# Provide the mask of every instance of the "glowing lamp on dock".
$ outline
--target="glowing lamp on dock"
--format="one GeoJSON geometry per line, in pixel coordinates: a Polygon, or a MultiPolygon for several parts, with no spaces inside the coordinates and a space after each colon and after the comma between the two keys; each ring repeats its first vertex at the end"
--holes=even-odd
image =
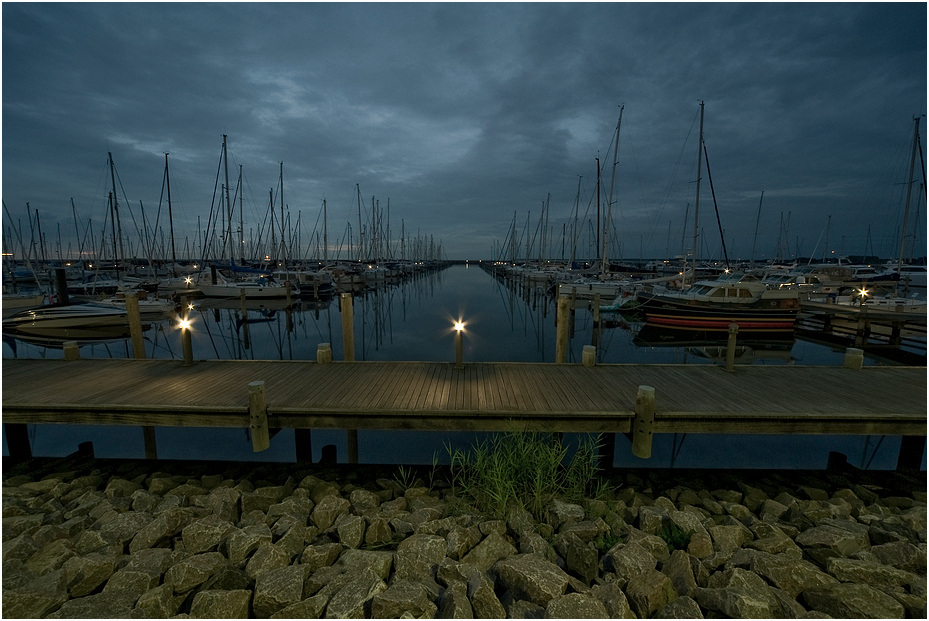
{"type": "Polygon", "coordinates": [[[191,334],[191,323],[190,319],[185,317],[179,321],[179,327],[181,330],[181,336],[184,360],[183,366],[191,366],[193,362],[191,334]]]}
{"type": "Polygon", "coordinates": [[[461,320],[454,322],[456,353],[455,369],[459,370],[463,369],[462,335],[464,328],[464,324],[461,320]]]}

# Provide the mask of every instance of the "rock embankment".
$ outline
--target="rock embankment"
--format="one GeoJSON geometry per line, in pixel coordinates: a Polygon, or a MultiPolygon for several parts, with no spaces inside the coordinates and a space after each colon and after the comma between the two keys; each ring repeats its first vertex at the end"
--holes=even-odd
{"type": "Polygon", "coordinates": [[[108,463],[99,460],[69,471],[7,474],[3,484],[2,607],[3,617],[90,618],[360,618],[829,618],[926,618],[926,499],[924,474],[909,479],[887,474],[895,487],[869,483],[869,473],[701,473],[671,471],[615,473],[610,498],[579,502],[550,501],[542,521],[515,509],[498,521],[480,515],[441,484],[404,486],[391,476],[393,468],[334,470],[288,465],[236,467],[218,474],[201,474],[203,466],[165,462],[108,463]]]}

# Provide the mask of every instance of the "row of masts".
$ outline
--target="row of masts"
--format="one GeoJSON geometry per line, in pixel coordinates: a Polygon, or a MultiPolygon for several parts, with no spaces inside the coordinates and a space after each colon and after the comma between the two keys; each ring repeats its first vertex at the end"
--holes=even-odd
{"type": "Polygon", "coordinates": [[[39,211],[26,203],[29,226],[28,242],[24,241],[22,223],[15,225],[4,202],[6,224],[3,238],[5,259],[45,265],[56,261],[111,262],[116,270],[132,261],[141,261],[156,264],[215,260],[245,263],[251,262],[287,264],[314,261],[328,265],[329,261],[377,263],[388,261],[422,261],[443,259],[442,242],[419,232],[410,235],[402,219],[399,240],[391,238],[390,203],[388,198],[386,212],[372,195],[370,214],[363,213],[360,185],[356,183],[358,227],[355,232],[350,219],[338,244],[329,244],[327,201],[323,199],[321,208],[322,226],[317,223],[308,240],[304,240],[300,211],[294,224],[284,197],[284,169],[281,161],[278,187],[270,189],[264,225],[246,230],[242,164],[234,187],[230,184],[226,134],[224,135],[217,181],[222,208],[212,209],[205,227],[198,216],[195,237],[176,238],[168,156],[166,152],[162,191],[154,224],[150,224],[141,201],[141,229],[130,209],[136,235],[124,235],[122,225],[129,199],[120,199],[116,188],[121,188],[112,153],[108,153],[107,164],[111,187],[107,192],[107,207],[102,227],[97,236],[92,218],[81,229],[73,197],[71,205],[77,243],[62,247],[60,223],[57,246],[49,253],[48,236],[42,232],[39,211]],[[167,205],[167,231],[160,223],[165,197],[167,205]]]}
{"type": "MultiPolygon", "coordinates": [[[[716,254],[708,252],[704,256],[722,257],[725,264],[730,263],[725,234],[720,218],[710,171],[707,149],[704,139],[704,102],[700,101],[699,136],[697,150],[692,242],[689,248],[685,245],[686,227],[690,220],[691,203],[687,203],[682,231],[679,257],[683,272],[694,274],[701,261],[700,249],[707,246],[700,223],[701,189],[704,161],[711,189],[720,239],[716,254]]],[[[542,205],[542,211],[535,233],[529,234],[531,211],[527,215],[526,224],[522,236],[525,240],[524,246],[517,229],[517,217],[516,212],[503,243],[495,242],[491,254],[495,261],[535,263],[541,266],[555,259],[551,255],[552,234],[549,225],[550,193],[542,205]]],[[[599,267],[601,279],[608,279],[613,252],[621,257],[623,248],[616,252],[616,227],[612,219],[613,208],[619,203],[614,197],[620,133],[624,106],[620,106],[619,118],[611,145],[613,149],[612,173],[607,197],[605,218],[600,218],[601,174],[603,169],[597,156],[597,203],[596,236],[589,235],[587,259],[591,258],[590,250],[595,250],[595,262],[599,267]]],[[[914,117],[915,124],[903,220],[893,238],[899,241],[899,251],[895,254],[898,272],[903,264],[912,259],[917,233],[908,233],[911,198],[917,152],[922,160],[919,132],[919,117],[914,117]]],[[[570,266],[576,263],[583,227],[578,227],[582,178],[579,174],[576,198],[568,221],[563,223],[561,261],[570,266]]],[[[789,262],[791,256],[800,257],[800,244],[799,239],[791,252],[789,240],[791,212],[781,212],[774,258],[775,263],[789,262]]],[[[763,190],[760,197],[748,264],[755,264],[758,235],[764,194],[763,190]]],[[[821,247],[818,241],[812,256],[822,247],[822,261],[826,261],[829,244],[828,234],[831,222],[830,214],[826,224],[826,242],[821,247]]],[[[671,222],[669,220],[667,258],[671,257],[671,222]]],[[[925,168],[923,164],[923,181],[919,198],[926,194],[925,168]]],[[[640,251],[639,260],[645,259],[646,254],[640,251]]],[[[868,244],[871,239],[870,226],[868,232],[868,244]]],[[[839,254],[844,256],[845,251],[842,247],[839,254]]],[[[867,247],[862,255],[868,255],[867,247]]]]}

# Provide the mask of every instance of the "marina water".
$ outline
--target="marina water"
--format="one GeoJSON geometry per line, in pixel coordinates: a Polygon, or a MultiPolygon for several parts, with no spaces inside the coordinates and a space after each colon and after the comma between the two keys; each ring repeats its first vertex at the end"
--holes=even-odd
{"type": "MultiPolygon", "coordinates": [[[[408,280],[354,293],[355,360],[412,361],[455,361],[454,322],[464,321],[463,350],[464,362],[554,362],[555,350],[555,300],[541,288],[527,287],[493,276],[476,263],[458,264],[408,280]]],[[[628,439],[617,433],[614,465],[619,467],[734,468],[825,468],[830,451],[845,453],[850,464],[860,468],[894,469],[901,438],[889,436],[837,436],[656,434],[650,460],[632,457],[628,439]]],[[[194,359],[315,360],[318,344],[330,342],[334,361],[344,359],[338,297],[321,301],[304,301],[287,310],[284,303],[249,304],[246,323],[241,321],[241,301],[201,300],[191,314],[194,359]]],[[[583,346],[597,344],[597,363],[668,364],[724,364],[725,341],[681,340],[616,314],[604,313],[596,330],[589,304],[578,302],[573,314],[568,363],[580,364],[583,346]]],[[[274,437],[269,450],[253,454],[247,429],[158,427],[156,431],[158,457],[164,459],[295,461],[294,430],[284,430],[274,437]]],[[[448,463],[449,447],[467,449],[491,434],[469,432],[377,431],[358,431],[358,451],[360,463],[415,464],[448,463]]],[[[62,425],[29,425],[34,456],[63,456],[75,451],[80,442],[93,441],[97,457],[144,458],[142,428],[62,425]]],[[[843,365],[844,349],[799,337],[759,340],[740,335],[737,364],[843,365]]],[[[180,331],[176,319],[164,319],[145,331],[146,358],[183,359],[180,331]]],[[[129,339],[81,346],[81,358],[130,358],[132,353],[129,339]]],[[[4,339],[3,357],[62,359],[63,351],[4,339]]],[[[317,462],[325,445],[335,445],[341,462],[347,454],[345,430],[312,430],[313,458],[317,462]]],[[[866,355],[865,365],[892,363],[866,355]]],[[[852,401],[855,395],[834,394],[830,398],[852,401]]],[[[331,390],[358,390],[360,386],[333,386],[331,390]]],[[[580,438],[567,433],[565,440],[570,446],[580,438]]],[[[3,455],[9,455],[4,434],[3,455]]]]}

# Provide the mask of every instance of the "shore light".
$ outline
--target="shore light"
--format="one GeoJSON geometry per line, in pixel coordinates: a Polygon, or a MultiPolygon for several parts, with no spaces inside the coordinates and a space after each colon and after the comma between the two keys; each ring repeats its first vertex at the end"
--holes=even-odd
{"type": "Polygon", "coordinates": [[[454,326],[455,334],[456,353],[455,370],[462,370],[463,368],[462,334],[464,327],[464,323],[460,320],[455,322],[454,326]]]}

